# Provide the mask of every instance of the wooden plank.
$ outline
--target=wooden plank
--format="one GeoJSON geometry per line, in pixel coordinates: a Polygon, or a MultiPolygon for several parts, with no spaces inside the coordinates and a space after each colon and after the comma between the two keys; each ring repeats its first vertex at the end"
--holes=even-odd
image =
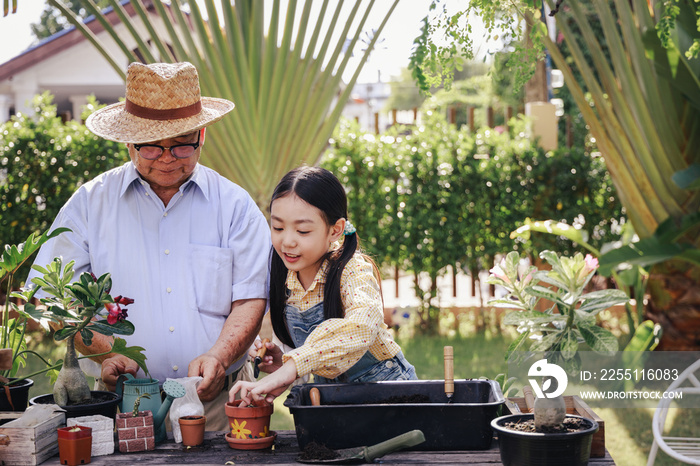
{"type": "MultiPolygon", "coordinates": [[[[9,438],[7,446],[0,446],[0,459],[6,464],[35,466],[54,456],[58,453],[58,439],[57,428],[65,425],[65,414],[56,412],[48,419],[36,426],[30,427],[10,427],[0,426],[0,435],[5,435],[9,438]]],[[[18,419],[23,412],[0,412],[0,419],[18,419]]]]}
{"type": "MultiPolygon", "coordinates": [[[[216,465],[233,464],[237,465],[258,464],[272,464],[280,466],[299,466],[295,460],[300,452],[294,431],[280,431],[271,450],[235,450],[230,448],[225,440],[223,432],[205,432],[205,444],[199,447],[189,448],[172,442],[172,433],[168,433],[168,440],[156,446],[155,451],[122,454],[117,451],[111,455],[95,457],[91,458],[91,465],[100,466],[114,465],[119,466],[124,465],[185,464],[216,465]]],[[[428,451],[402,451],[392,453],[381,458],[381,464],[434,464],[443,465],[464,464],[501,465],[498,443],[494,442],[491,449],[482,451],[448,451],[444,452],[428,451]]],[[[606,466],[616,464],[608,454],[601,458],[592,458],[589,464],[595,466],[606,466]]],[[[46,462],[46,466],[61,464],[56,456],[46,462]]]]}

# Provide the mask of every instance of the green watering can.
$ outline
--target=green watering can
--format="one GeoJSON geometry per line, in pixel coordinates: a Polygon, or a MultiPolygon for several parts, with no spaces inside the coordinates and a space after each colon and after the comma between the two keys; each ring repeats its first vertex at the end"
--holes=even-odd
{"type": "Polygon", "coordinates": [[[143,397],[140,400],[139,411],[144,411],[148,410],[153,413],[155,437],[155,442],[159,443],[165,440],[167,436],[166,429],[164,421],[174,399],[182,397],[186,394],[186,390],[184,386],[174,380],[169,380],[164,383],[162,388],[166,398],[162,399],[159,384],[159,380],[150,378],[136,378],[131,374],[126,373],[119,376],[116,386],[116,393],[122,396],[122,400],[119,406],[121,413],[133,411],[135,403],[139,396],[147,393],[151,398],[143,397]]]}

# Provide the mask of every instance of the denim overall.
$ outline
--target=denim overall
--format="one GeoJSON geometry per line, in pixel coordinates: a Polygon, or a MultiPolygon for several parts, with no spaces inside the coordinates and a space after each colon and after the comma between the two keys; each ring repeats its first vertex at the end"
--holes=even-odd
{"type": "MultiPolygon", "coordinates": [[[[401,351],[391,359],[380,361],[373,356],[370,351],[366,351],[359,361],[339,377],[332,379],[325,378],[314,374],[314,383],[372,382],[390,380],[416,380],[417,376],[414,368],[405,358],[401,351]]],[[[302,312],[294,306],[288,304],[285,308],[285,318],[288,331],[296,347],[302,346],[311,332],[324,321],[323,303],[319,303],[306,311],[302,312]]]]}

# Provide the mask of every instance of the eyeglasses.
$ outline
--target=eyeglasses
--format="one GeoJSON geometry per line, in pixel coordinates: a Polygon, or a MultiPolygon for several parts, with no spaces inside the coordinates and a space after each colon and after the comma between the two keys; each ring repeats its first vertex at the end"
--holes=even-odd
{"type": "Polygon", "coordinates": [[[133,146],[142,158],[149,160],[156,160],[163,154],[166,149],[169,149],[173,157],[180,159],[188,158],[192,156],[200,145],[200,131],[197,131],[197,140],[195,143],[187,144],[179,144],[166,147],[160,145],[148,144],[134,144],[133,146]]]}

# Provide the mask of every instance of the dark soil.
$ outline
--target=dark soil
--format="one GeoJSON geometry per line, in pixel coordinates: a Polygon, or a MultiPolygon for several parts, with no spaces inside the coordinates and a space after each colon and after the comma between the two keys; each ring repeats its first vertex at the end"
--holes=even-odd
{"type": "MultiPolygon", "coordinates": [[[[70,403],[66,406],[80,405],[78,406],[97,404],[99,403],[111,401],[115,399],[114,395],[110,393],[103,393],[92,391],[91,394],[91,399],[87,401],[79,403],[70,403]]],[[[42,403],[47,404],[51,404],[55,403],[52,395],[48,396],[41,400],[42,403]]]]}
{"type": "Polygon", "coordinates": [[[503,424],[504,428],[515,431],[534,433],[572,433],[586,430],[589,426],[579,418],[571,418],[567,417],[560,425],[552,427],[545,426],[541,429],[537,429],[534,423],[534,419],[530,419],[517,422],[508,422],[503,424]]]}
{"type": "Polygon", "coordinates": [[[299,460],[305,461],[318,460],[330,460],[339,457],[339,453],[329,448],[322,444],[318,444],[314,442],[308,443],[299,456],[299,460]]]}

